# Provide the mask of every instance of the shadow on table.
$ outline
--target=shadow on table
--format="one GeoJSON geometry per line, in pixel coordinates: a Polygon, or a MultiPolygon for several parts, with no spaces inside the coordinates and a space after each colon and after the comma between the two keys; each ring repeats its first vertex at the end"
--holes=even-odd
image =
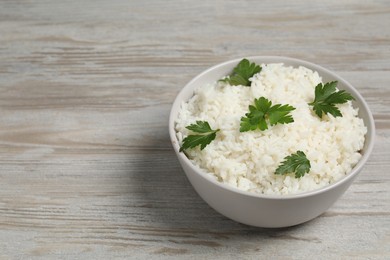
{"type": "Polygon", "coordinates": [[[262,237],[277,237],[284,236],[295,229],[299,229],[302,225],[293,227],[277,229],[270,229],[253,227],[238,223],[227,218],[217,212],[206,204],[197,194],[187,179],[170,144],[166,140],[148,144],[148,147],[155,147],[155,149],[146,149],[140,154],[136,164],[136,168],[131,177],[132,181],[136,180],[139,190],[137,202],[143,209],[139,211],[143,214],[142,220],[155,227],[171,230],[180,230],[195,233],[202,233],[211,236],[225,236],[240,235],[262,237]]]}

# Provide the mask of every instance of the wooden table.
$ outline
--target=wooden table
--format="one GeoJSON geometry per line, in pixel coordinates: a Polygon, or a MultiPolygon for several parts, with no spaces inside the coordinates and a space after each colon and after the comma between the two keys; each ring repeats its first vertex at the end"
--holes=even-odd
{"type": "Polygon", "coordinates": [[[55,259],[171,258],[218,259],[235,258],[258,259],[390,259],[390,173],[390,1],[273,1],[120,1],[89,0],[85,1],[22,1],[2,0],[0,7],[0,259],[29,259],[35,257],[55,259]],[[168,136],[168,117],[171,105],[177,93],[190,79],[203,70],[222,61],[252,55],[279,55],[305,59],[333,70],[352,83],[366,99],[375,117],[377,130],[374,152],[362,173],[342,198],[322,216],[303,225],[281,229],[260,229],[236,223],[215,212],[193,190],[177,161],[168,136]]]}

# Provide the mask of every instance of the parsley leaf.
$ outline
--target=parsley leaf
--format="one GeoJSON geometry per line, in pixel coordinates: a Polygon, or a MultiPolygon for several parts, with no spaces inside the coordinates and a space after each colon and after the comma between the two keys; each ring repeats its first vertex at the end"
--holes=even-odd
{"type": "Polygon", "coordinates": [[[335,117],[339,117],[338,116],[342,117],[340,110],[334,104],[341,104],[345,103],[349,100],[354,100],[353,96],[345,91],[346,90],[341,90],[336,92],[337,81],[332,81],[334,82],[329,82],[324,85],[321,83],[318,84],[315,89],[315,100],[308,104],[314,107],[313,108],[318,117],[322,118],[323,113],[329,113],[335,117]]]}
{"type": "Polygon", "coordinates": [[[275,174],[283,175],[286,174],[295,172],[295,178],[299,178],[303,176],[304,176],[304,174],[309,172],[311,167],[310,162],[307,158],[304,152],[300,151],[297,151],[297,153],[291,155],[284,158],[284,160],[279,166],[276,170],[275,174]]]}
{"type": "Polygon", "coordinates": [[[239,63],[233,70],[233,71],[229,76],[225,78],[220,80],[220,81],[229,83],[231,85],[236,85],[249,86],[252,84],[249,80],[252,76],[261,71],[261,67],[258,65],[254,63],[250,63],[250,61],[246,59],[242,59],[239,63]]]}
{"type": "Polygon", "coordinates": [[[267,99],[263,97],[258,98],[254,100],[254,106],[252,105],[249,106],[249,113],[244,114],[246,117],[241,118],[240,128],[240,132],[244,132],[257,129],[264,130],[268,129],[267,120],[271,126],[279,123],[284,124],[290,123],[294,121],[292,117],[289,113],[293,110],[295,110],[295,108],[289,105],[285,105],[277,104],[272,107],[272,102],[267,99]]]}
{"type": "Polygon", "coordinates": [[[190,135],[183,139],[183,141],[182,145],[180,149],[180,152],[186,149],[195,147],[199,145],[201,146],[201,150],[203,150],[210,142],[216,138],[216,134],[219,130],[220,129],[214,130],[212,129],[207,121],[196,121],[196,124],[192,124],[186,127],[188,129],[194,132],[199,133],[201,134],[197,135],[190,135]]]}

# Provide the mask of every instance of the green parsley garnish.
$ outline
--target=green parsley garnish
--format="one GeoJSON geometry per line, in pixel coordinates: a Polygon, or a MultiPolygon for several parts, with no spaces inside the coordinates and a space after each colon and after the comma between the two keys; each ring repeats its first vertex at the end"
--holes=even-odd
{"type": "Polygon", "coordinates": [[[293,118],[289,113],[293,110],[295,110],[295,108],[289,105],[285,105],[277,104],[272,107],[272,102],[267,99],[263,97],[254,100],[254,106],[252,105],[249,106],[249,111],[251,112],[245,114],[246,117],[241,117],[240,132],[244,132],[257,129],[264,130],[268,129],[267,120],[271,126],[272,126],[278,123],[283,124],[294,122],[293,118]]]}
{"type": "Polygon", "coordinates": [[[219,130],[220,129],[214,130],[212,130],[208,122],[206,121],[196,121],[196,124],[192,124],[186,127],[188,129],[194,132],[199,133],[198,135],[190,135],[183,139],[183,142],[181,148],[180,147],[180,152],[184,150],[185,149],[192,148],[198,146],[199,144],[202,151],[210,142],[216,138],[216,134],[219,130]]]}
{"type": "Polygon", "coordinates": [[[284,158],[284,160],[279,166],[276,170],[275,174],[283,175],[286,174],[295,172],[295,178],[299,178],[303,176],[304,176],[304,174],[309,172],[311,167],[310,162],[307,158],[304,152],[300,151],[297,151],[297,153],[291,155],[284,158]]]}
{"type": "Polygon", "coordinates": [[[321,82],[316,86],[315,91],[315,100],[308,104],[314,107],[313,108],[318,117],[322,118],[323,113],[329,113],[335,117],[339,117],[338,116],[342,117],[340,110],[334,104],[341,104],[345,103],[350,100],[354,100],[351,94],[347,93],[344,89],[336,92],[337,80],[332,82],[328,82],[323,86],[321,82]]]}
{"type": "Polygon", "coordinates": [[[236,85],[249,86],[252,84],[249,80],[252,76],[261,71],[261,67],[260,66],[255,64],[256,63],[250,63],[250,61],[246,59],[242,59],[239,63],[233,70],[233,71],[230,75],[225,78],[220,80],[220,81],[229,83],[231,85],[236,85]]]}

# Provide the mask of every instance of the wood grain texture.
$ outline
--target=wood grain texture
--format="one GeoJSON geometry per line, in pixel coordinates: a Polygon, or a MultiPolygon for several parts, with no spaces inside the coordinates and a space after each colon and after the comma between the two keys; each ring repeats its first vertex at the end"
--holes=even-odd
{"type": "Polygon", "coordinates": [[[118,258],[237,259],[390,259],[390,79],[390,1],[270,1],[126,1],[122,0],[18,1],[5,0],[0,3],[0,259],[113,259],[118,258]],[[168,135],[168,116],[171,104],[182,86],[201,71],[221,61],[252,55],[284,55],[312,61],[337,72],[356,87],[367,101],[374,115],[377,131],[374,152],[362,173],[342,198],[322,216],[303,225],[282,229],[259,229],[239,224],[220,215],[203,202],[186,179],[171,147],[168,135]]]}

